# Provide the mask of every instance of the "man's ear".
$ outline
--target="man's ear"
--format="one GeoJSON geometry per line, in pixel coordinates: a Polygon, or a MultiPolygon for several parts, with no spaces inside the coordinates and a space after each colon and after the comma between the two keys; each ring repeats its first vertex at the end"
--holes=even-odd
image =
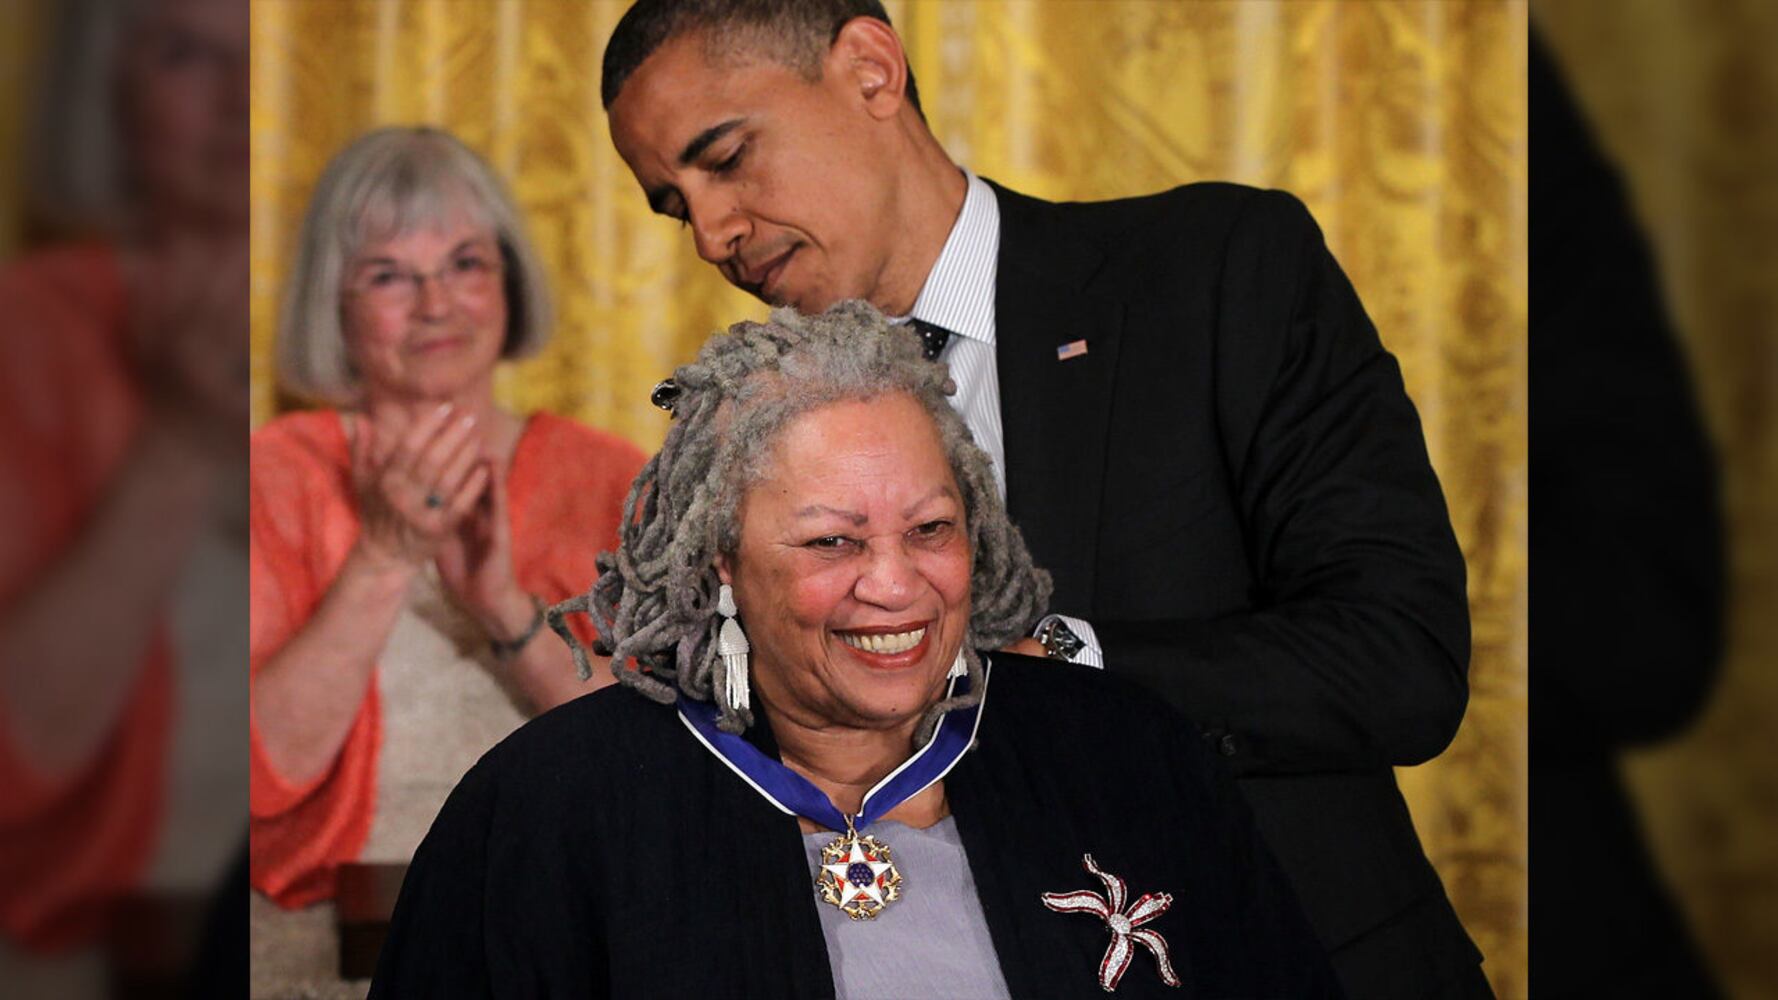
{"type": "Polygon", "coordinates": [[[887,120],[899,112],[905,103],[908,74],[906,56],[898,36],[889,25],[873,17],[858,16],[843,25],[828,52],[823,67],[824,75],[855,88],[862,99],[866,112],[876,119],[887,120]]]}

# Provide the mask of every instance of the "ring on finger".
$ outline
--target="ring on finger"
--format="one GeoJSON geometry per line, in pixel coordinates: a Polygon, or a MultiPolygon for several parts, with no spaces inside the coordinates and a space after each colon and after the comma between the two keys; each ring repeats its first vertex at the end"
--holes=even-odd
{"type": "Polygon", "coordinates": [[[445,504],[445,499],[438,492],[428,492],[424,499],[424,503],[427,508],[435,510],[443,508],[445,504]]]}

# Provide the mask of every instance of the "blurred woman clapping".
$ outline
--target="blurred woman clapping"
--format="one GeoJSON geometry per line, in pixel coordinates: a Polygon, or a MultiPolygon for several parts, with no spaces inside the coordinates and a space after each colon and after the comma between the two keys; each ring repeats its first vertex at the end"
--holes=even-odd
{"type": "Polygon", "coordinates": [[[494,402],[495,365],[537,350],[547,334],[551,316],[543,277],[510,199],[484,162],[456,139],[432,128],[394,128],[370,133],[341,152],[325,170],[311,202],[280,328],[279,365],[284,388],[334,407],[285,415],[256,432],[252,446],[252,876],[256,889],[292,909],[332,896],[336,866],[348,861],[406,861],[453,783],[481,753],[527,717],[611,681],[608,671],[583,682],[561,641],[540,634],[542,607],[579,591],[595,573],[593,554],[615,542],[626,486],[642,463],[640,451],[619,438],[546,413],[519,417],[494,402]]]}

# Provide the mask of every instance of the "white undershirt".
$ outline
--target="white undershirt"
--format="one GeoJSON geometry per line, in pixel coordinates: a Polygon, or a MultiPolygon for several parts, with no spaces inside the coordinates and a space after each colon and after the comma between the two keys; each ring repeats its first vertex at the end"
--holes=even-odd
{"type": "MultiPolygon", "coordinates": [[[[951,400],[977,443],[990,457],[995,481],[1002,502],[1006,494],[1004,437],[996,360],[996,324],[995,301],[1000,228],[997,199],[988,184],[965,168],[967,183],[965,200],[950,233],[909,315],[953,332],[939,358],[948,365],[958,390],[951,400]]],[[[1073,661],[1103,667],[1103,655],[1092,627],[1085,621],[1067,616],[1045,616],[1063,619],[1084,644],[1073,661]]]]}

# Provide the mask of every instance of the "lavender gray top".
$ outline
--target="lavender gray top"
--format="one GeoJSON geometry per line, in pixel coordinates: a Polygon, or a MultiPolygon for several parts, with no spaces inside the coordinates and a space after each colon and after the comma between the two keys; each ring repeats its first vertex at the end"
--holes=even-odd
{"type": "MultiPolygon", "coordinates": [[[[888,844],[903,880],[901,897],[872,920],[853,921],[836,907],[817,901],[838,1000],[889,1000],[925,996],[973,1000],[1008,1000],[1009,996],[982,911],[971,870],[953,819],[949,817],[922,831],[889,820],[874,824],[866,831],[888,844]]],[[[811,881],[823,847],[836,836],[825,831],[803,836],[811,881]]]]}

